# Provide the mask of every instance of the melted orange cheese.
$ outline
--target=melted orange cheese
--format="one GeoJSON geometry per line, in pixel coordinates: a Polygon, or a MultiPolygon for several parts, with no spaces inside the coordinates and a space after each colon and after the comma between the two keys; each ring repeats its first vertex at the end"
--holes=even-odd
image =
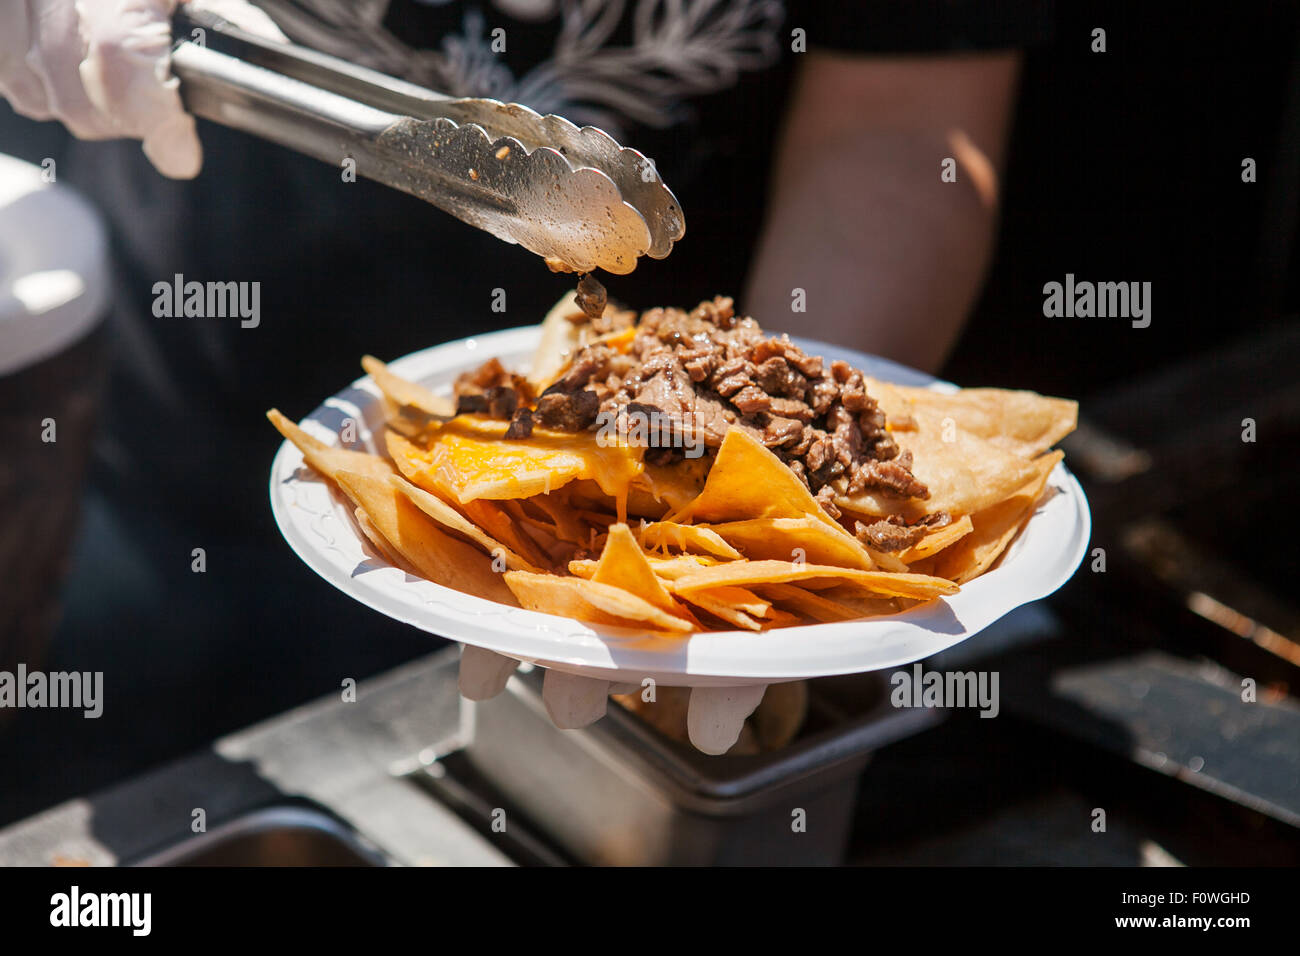
{"type": "Polygon", "coordinates": [[[629,484],[643,473],[642,449],[609,443],[602,444],[594,432],[568,433],[535,428],[528,440],[505,440],[506,423],[462,415],[440,427],[433,436],[428,449],[430,472],[438,486],[463,503],[478,499],[515,499],[550,493],[575,480],[590,479],[616,501],[619,521],[625,521],[629,484]]]}

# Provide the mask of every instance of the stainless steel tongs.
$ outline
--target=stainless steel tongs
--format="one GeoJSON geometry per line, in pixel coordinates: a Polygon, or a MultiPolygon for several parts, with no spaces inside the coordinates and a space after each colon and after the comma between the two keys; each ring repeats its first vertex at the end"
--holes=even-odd
{"type": "Polygon", "coordinates": [[[684,233],[684,219],[676,199],[643,153],[621,146],[604,131],[494,100],[453,98],[300,46],[261,39],[208,12],[188,11],[182,6],[175,19],[172,64],[186,108],[196,115],[263,138],[336,165],[353,160],[357,174],[417,196],[468,223],[544,257],[554,269],[583,273],[598,267],[616,275],[632,272],[641,254],[664,259],[684,233]]]}

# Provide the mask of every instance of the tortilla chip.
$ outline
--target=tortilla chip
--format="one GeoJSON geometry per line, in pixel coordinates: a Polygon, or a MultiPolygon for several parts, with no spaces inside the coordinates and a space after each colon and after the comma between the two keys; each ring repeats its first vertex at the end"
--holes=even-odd
{"type": "Polygon", "coordinates": [[[657,502],[664,502],[671,510],[681,510],[699,495],[705,486],[713,461],[711,456],[702,455],[698,458],[688,458],[667,465],[643,464],[643,471],[633,479],[629,507],[634,514],[659,515],[665,513],[662,507],[657,510],[636,510],[637,492],[642,493],[641,497],[657,502]]]}
{"type": "Polygon", "coordinates": [[[689,599],[693,601],[698,598],[708,598],[722,602],[754,618],[764,618],[771,612],[772,603],[747,589],[733,586],[724,586],[701,591],[692,592],[689,599]]]}
{"type": "Polygon", "coordinates": [[[625,515],[629,486],[642,469],[641,450],[624,445],[602,444],[594,432],[565,433],[536,428],[528,439],[506,440],[504,435],[509,423],[461,416],[437,428],[425,453],[427,474],[440,490],[462,504],[475,499],[520,499],[551,493],[574,481],[589,479],[615,501],[615,510],[625,515]]]}
{"type": "MultiPolygon", "coordinates": [[[[448,530],[477,544],[490,556],[495,557],[499,554],[508,569],[538,571],[550,562],[532,541],[528,541],[530,555],[536,555],[540,558],[534,564],[482,527],[461,514],[440,498],[398,476],[391,476],[388,481],[423,512],[448,530]]],[[[510,527],[511,539],[526,537],[510,527]]]]}
{"type": "Polygon", "coordinates": [[[760,620],[760,625],[764,630],[776,628],[801,625],[805,620],[799,615],[788,612],[779,608],[773,607],[765,617],[760,620]]]}
{"type": "Polygon", "coordinates": [[[642,545],[649,549],[673,547],[680,551],[702,553],[728,559],[739,559],[743,556],[716,532],[706,526],[690,525],[662,521],[642,525],[638,532],[642,545]]]}
{"type": "Polygon", "coordinates": [[[895,597],[882,597],[865,594],[858,590],[847,587],[835,586],[817,592],[815,596],[826,599],[853,610],[858,618],[882,616],[894,614],[904,609],[904,604],[910,605],[925,602],[895,597]]]}
{"type": "Polygon", "coordinates": [[[972,531],[973,525],[969,515],[962,515],[959,519],[929,533],[912,547],[901,552],[899,557],[905,564],[910,565],[914,562],[932,555],[948,547],[972,531]]]}
{"type": "Polygon", "coordinates": [[[809,582],[806,586],[813,587],[818,582],[830,582],[830,586],[845,585],[870,593],[926,599],[956,592],[957,588],[952,582],[939,577],[848,569],[831,566],[770,560],[729,562],[695,571],[671,582],[673,592],[684,596],[693,591],[726,586],[756,586],[766,583],[809,582]]]}
{"type": "Polygon", "coordinates": [[[834,600],[823,595],[794,585],[782,583],[764,583],[760,588],[763,593],[777,603],[815,620],[825,622],[830,622],[854,619],[861,616],[857,608],[834,600]]]}
{"type": "Polygon", "coordinates": [[[528,516],[515,517],[524,534],[548,555],[551,567],[561,566],[571,560],[576,550],[576,546],[555,536],[553,524],[528,516]]]}
{"type": "MultiPolygon", "coordinates": [[[[795,518],[765,518],[728,522],[703,526],[742,552],[749,559],[795,560],[797,550],[804,560],[814,563],[873,571],[877,566],[870,553],[859,541],[838,525],[809,516],[795,518]]],[[[901,565],[894,570],[907,570],[901,565]]]]}
{"type": "MultiPolygon", "coordinates": [[[[657,576],[666,581],[671,581],[703,568],[712,566],[719,563],[714,559],[699,555],[683,555],[665,558],[647,554],[647,559],[657,576]]],[[[592,559],[570,560],[568,564],[568,571],[576,576],[589,578],[594,575],[597,561],[592,559]]]]}
{"type": "Polygon", "coordinates": [[[550,564],[550,558],[526,532],[503,509],[501,503],[484,499],[479,499],[462,504],[466,517],[497,540],[539,568],[550,564]]]}
{"type": "Polygon", "coordinates": [[[569,365],[573,356],[582,346],[584,331],[590,332],[589,321],[576,301],[575,292],[569,291],[563,295],[547,313],[540,325],[539,343],[533,355],[527,379],[538,394],[553,382],[569,365]]]}
{"type": "Polygon", "coordinates": [[[374,528],[417,574],[433,582],[468,594],[511,605],[515,603],[501,575],[492,570],[491,559],[469,544],[446,533],[390,481],[391,476],[383,478],[343,471],[335,474],[335,479],[354,504],[365,512],[374,528]]]}
{"type": "Polygon", "coordinates": [[[670,594],[654,571],[627,525],[617,523],[610,526],[602,552],[591,580],[596,583],[620,588],[634,595],[666,613],[687,617],[686,612],[670,594]]]}
{"type": "Polygon", "coordinates": [[[362,367],[370,376],[385,397],[400,409],[413,409],[426,415],[442,418],[450,418],[456,416],[456,402],[449,397],[436,395],[422,386],[402,378],[391,371],[383,362],[367,354],[361,361],[362,367]]]}
{"type": "MultiPolygon", "coordinates": [[[[535,506],[552,520],[555,537],[586,548],[591,543],[591,526],[583,520],[582,514],[568,503],[563,492],[535,496],[524,501],[535,506]]],[[[602,523],[606,526],[614,520],[610,515],[608,520],[602,523]]]]}
{"type": "Polygon", "coordinates": [[[410,482],[425,490],[438,495],[446,500],[451,500],[439,486],[432,473],[432,463],[430,455],[426,450],[413,443],[405,436],[389,427],[384,434],[386,448],[397,468],[410,482]]]}
{"type": "Polygon", "coordinates": [[[394,469],[387,461],[377,455],[327,445],[310,435],[276,409],[267,411],[267,417],[281,434],[301,451],[307,464],[323,476],[335,480],[338,472],[346,471],[384,479],[394,474],[394,469]]]}
{"type": "Polygon", "coordinates": [[[615,515],[608,513],[593,511],[585,509],[578,509],[576,513],[585,521],[594,526],[607,529],[610,524],[616,523],[617,519],[615,515]]]}
{"type": "Polygon", "coordinates": [[[646,601],[620,588],[581,578],[510,570],[504,574],[505,582],[524,608],[595,623],[632,627],[647,625],[658,630],[682,633],[689,632],[698,626],[693,622],[655,607],[646,601]]]}
{"type": "Polygon", "coordinates": [[[354,517],[366,538],[376,550],[382,559],[408,573],[415,574],[415,572],[392,546],[379,532],[362,508],[356,507],[354,511],[354,517]]]}
{"type": "Polygon", "coordinates": [[[724,597],[717,596],[716,590],[726,591],[731,589],[717,589],[695,592],[688,597],[690,603],[726,623],[741,629],[755,631],[762,631],[762,624],[752,615],[733,605],[724,597]]]}
{"type": "Polygon", "coordinates": [[[886,417],[888,427],[891,432],[916,430],[917,424],[913,417],[914,405],[900,386],[867,377],[863,379],[869,396],[873,398],[886,417]]]}
{"type": "Polygon", "coordinates": [[[1034,464],[1011,452],[1003,450],[970,432],[954,426],[946,428],[942,417],[917,410],[918,428],[914,431],[896,433],[894,437],[901,448],[913,454],[912,473],[928,487],[930,494],[928,499],[907,498],[871,489],[850,497],[842,495],[834,499],[837,505],[853,514],[877,517],[899,514],[911,523],[931,513],[946,511],[951,515],[970,514],[992,505],[1012,495],[1035,475],[1034,464]]]}
{"type": "MultiPolygon", "coordinates": [[[[578,479],[566,485],[563,490],[568,494],[570,503],[580,512],[588,516],[588,520],[595,524],[608,524],[620,520],[617,513],[619,503],[613,496],[602,491],[595,481],[578,479]],[[608,515],[602,523],[596,516],[601,514],[608,515]]],[[[653,493],[640,484],[640,476],[636,476],[627,488],[625,521],[632,517],[657,520],[663,517],[668,509],[665,503],[656,498],[653,493]]]]}
{"type": "Polygon", "coordinates": [[[972,516],[973,531],[935,556],[934,574],[960,584],[967,582],[985,571],[995,562],[1031,515],[1052,470],[1064,456],[1058,450],[1033,461],[1037,474],[1012,496],[972,516]]]}
{"type": "Polygon", "coordinates": [[[958,428],[984,439],[999,448],[1030,460],[1053,446],[1077,427],[1078,402],[1046,396],[1030,391],[989,388],[969,388],[950,393],[921,388],[893,386],[895,393],[905,399],[913,411],[953,420],[958,428]]]}
{"type": "Polygon", "coordinates": [[[875,564],[875,570],[905,573],[911,570],[906,563],[894,554],[889,552],[879,551],[864,544],[863,548],[875,564]]]}
{"type": "Polygon", "coordinates": [[[692,521],[713,522],[745,521],[760,518],[802,518],[811,516],[839,528],[821,507],[805,485],[776,455],[750,434],[739,428],[729,428],[720,446],[700,495],[670,519],[679,522],[692,521]]]}

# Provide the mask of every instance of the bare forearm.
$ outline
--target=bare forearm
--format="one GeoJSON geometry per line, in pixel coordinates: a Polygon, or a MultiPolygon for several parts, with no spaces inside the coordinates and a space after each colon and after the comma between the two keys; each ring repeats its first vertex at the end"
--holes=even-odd
{"type": "MultiPolygon", "coordinates": [[[[888,89],[889,82],[904,82],[909,63],[900,74],[887,71],[879,98],[869,89],[827,105],[824,91],[808,88],[807,78],[796,96],[778,157],[771,203],[743,306],[765,326],[848,345],[933,371],[942,363],[979,291],[990,258],[996,226],[996,169],[1000,161],[1007,114],[979,103],[973,110],[956,101],[943,110],[899,101],[888,89]],[[955,157],[957,182],[943,182],[940,163],[947,157],[955,157]],[[806,312],[793,312],[798,290],[803,290],[806,312]]],[[[1015,72],[1014,54],[1003,63],[974,65],[1009,99],[1015,72]]],[[[938,84],[960,82],[961,70],[939,79],[938,84]]],[[[829,83],[843,85],[835,64],[831,63],[829,83]]]]}

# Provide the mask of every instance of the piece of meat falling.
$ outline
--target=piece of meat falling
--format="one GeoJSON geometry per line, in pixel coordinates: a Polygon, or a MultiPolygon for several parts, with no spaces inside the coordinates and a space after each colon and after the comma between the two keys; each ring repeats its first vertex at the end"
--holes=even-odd
{"type": "Polygon", "coordinates": [[[607,301],[607,293],[605,287],[590,273],[580,276],[575,295],[577,304],[584,314],[593,320],[600,318],[603,314],[607,301]]]}

